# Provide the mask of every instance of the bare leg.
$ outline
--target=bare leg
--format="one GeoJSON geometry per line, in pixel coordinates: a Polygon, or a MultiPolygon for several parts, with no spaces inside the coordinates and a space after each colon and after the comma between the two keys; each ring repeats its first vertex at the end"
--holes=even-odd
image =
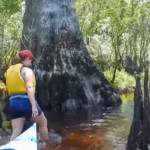
{"type": "Polygon", "coordinates": [[[48,131],[47,124],[47,120],[43,112],[40,116],[36,117],[34,121],[36,122],[39,128],[39,133],[42,140],[44,142],[47,144],[48,144],[48,131]]]}
{"type": "Polygon", "coordinates": [[[13,140],[20,135],[24,125],[25,118],[23,117],[21,118],[13,119],[11,120],[12,130],[12,134],[10,140],[13,140]]]}

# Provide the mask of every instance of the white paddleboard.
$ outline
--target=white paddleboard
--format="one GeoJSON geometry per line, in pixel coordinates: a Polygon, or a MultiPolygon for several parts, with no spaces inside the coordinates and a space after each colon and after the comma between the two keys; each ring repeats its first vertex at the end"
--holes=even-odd
{"type": "Polygon", "coordinates": [[[36,123],[34,123],[31,127],[24,132],[14,140],[2,146],[0,146],[0,150],[37,150],[37,138],[36,127],[36,123]]]}

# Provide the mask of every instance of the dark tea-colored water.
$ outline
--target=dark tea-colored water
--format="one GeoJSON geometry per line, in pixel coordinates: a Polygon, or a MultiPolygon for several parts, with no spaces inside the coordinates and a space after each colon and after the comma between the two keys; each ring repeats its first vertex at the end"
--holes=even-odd
{"type": "MultiPolygon", "coordinates": [[[[131,124],[133,115],[133,104],[132,100],[127,102],[123,102],[123,103],[120,107],[116,108],[99,109],[99,108],[90,109],[89,111],[83,110],[85,111],[67,112],[64,113],[60,112],[45,112],[45,114],[48,120],[48,124],[50,141],[50,146],[41,148],[41,144],[39,141],[39,149],[52,150],[125,150],[127,140],[130,129],[131,124]]],[[[8,138],[8,136],[1,137],[0,144],[1,146],[8,138]]]]}
{"type": "Polygon", "coordinates": [[[110,108],[102,110],[96,109],[92,109],[89,111],[72,112],[64,113],[46,113],[49,123],[49,129],[53,129],[51,137],[55,136],[55,141],[52,137],[57,146],[53,147],[47,147],[47,150],[52,150],[50,149],[57,150],[125,150],[128,136],[129,133],[132,120],[133,112],[133,102],[124,102],[119,108],[115,108],[115,109],[110,108]]]}

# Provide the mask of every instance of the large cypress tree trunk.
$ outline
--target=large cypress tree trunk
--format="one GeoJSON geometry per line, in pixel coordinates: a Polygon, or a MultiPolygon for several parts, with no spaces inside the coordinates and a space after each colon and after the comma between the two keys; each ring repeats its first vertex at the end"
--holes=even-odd
{"type": "Polygon", "coordinates": [[[23,29],[22,48],[31,50],[35,56],[37,60],[34,66],[34,70],[36,74],[37,84],[37,100],[40,102],[41,106],[50,108],[55,109],[65,110],[69,110],[87,107],[92,106],[116,106],[121,103],[121,101],[117,93],[113,89],[109,83],[105,78],[102,73],[99,72],[94,63],[92,59],[91,59],[85,46],[83,40],[81,33],[79,29],[79,25],[75,10],[75,4],[74,0],[26,0],[26,8],[23,21],[24,24],[23,29]]]}

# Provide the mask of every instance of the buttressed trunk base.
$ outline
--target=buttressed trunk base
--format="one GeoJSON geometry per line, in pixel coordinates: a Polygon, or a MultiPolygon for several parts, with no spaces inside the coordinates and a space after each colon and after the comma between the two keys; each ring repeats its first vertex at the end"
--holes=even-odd
{"type": "Polygon", "coordinates": [[[31,50],[35,56],[37,60],[34,66],[34,70],[36,75],[37,83],[37,99],[43,107],[50,109],[69,110],[85,108],[91,106],[116,106],[121,103],[120,97],[118,95],[104,77],[98,70],[96,66],[90,57],[86,48],[84,44],[83,39],[81,33],[79,29],[79,25],[75,10],[75,4],[74,0],[33,0],[26,0],[26,8],[23,23],[24,21],[22,44],[22,48],[26,48],[31,50]]]}

